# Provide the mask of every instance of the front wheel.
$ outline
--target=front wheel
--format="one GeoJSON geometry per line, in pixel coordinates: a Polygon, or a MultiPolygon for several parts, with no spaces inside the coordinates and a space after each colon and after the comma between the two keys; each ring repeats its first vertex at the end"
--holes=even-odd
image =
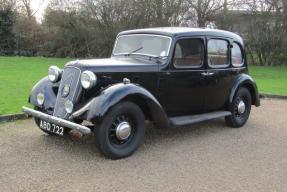
{"type": "Polygon", "coordinates": [[[100,125],[97,127],[95,127],[95,132],[97,145],[100,151],[107,157],[113,159],[118,159],[122,158],[127,157],[134,153],[143,141],[145,132],[145,118],[143,113],[141,109],[135,104],[131,102],[121,102],[113,107],[104,118],[100,125]]]}
{"type": "Polygon", "coordinates": [[[248,89],[247,89],[243,87],[239,89],[236,95],[233,100],[232,104],[230,106],[230,111],[232,114],[231,116],[227,116],[225,119],[228,126],[235,128],[239,128],[245,125],[249,117],[251,109],[251,95],[248,89]]]}

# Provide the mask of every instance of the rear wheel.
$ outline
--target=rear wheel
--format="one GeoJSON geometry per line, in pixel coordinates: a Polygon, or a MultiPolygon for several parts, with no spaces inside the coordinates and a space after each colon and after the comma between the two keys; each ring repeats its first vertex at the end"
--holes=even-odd
{"type": "Polygon", "coordinates": [[[112,108],[104,118],[100,125],[95,128],[96,139],[97,145],[100,151],[107,157],[113,159],[118,159],[122,158],[127,157],[134,153],[143,141],[145,132],[145,118],[143,113],[141,109],[135,104],[131,102],[121,102],[112,108]]]}
{"type": "Polygon", "coordinates": [[[247,89],[243,87],[239,89],[235,97],[234,98],[232,103],[230,107],[230,112],[233,114],[230,116],[225,117],[227,125],[234,128],[239,128],[245,125],[249,117],[251,109],[251,95],[248,89],[247,89]]]}

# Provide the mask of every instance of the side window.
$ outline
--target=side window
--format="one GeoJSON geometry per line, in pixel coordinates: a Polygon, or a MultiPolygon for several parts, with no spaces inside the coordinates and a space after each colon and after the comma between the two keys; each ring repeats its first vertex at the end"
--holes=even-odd
{"type": "Polygon", "coordinates": [[[177,68],[192,68],[199,67],[203,64],[204,48],[204,43],[202,39],[196,38],[192,38],[190,39],[182,39],[177,42],[174,55],[174,66],[177,68]]]}
{"type": "Polygon", "coordinates": [[[232,52],[232,62],[233,66],[241,67],[243,65],[244,61],[241,47],[240,46],[238,43],[234,43],[233,45],[232,52]]]}
{"type": "Polygon", "coordinates": [[[228,66],[229,64],[228,50],[229,46],[229,42],[225,40],[219,39],[212,39],[208,41],[208,59],[209,65],[213,67],[217,67],[228,66]]]}

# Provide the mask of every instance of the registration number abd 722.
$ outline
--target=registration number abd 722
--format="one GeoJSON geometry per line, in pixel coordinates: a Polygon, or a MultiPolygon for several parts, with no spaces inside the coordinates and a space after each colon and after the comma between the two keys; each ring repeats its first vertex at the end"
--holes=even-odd
{"type": "Polygon", "coordinates": [[[62,136],[64,135],[64,128],[55,124],[42,120],[40,122],[40,128],[46,131],[62,136]]]}

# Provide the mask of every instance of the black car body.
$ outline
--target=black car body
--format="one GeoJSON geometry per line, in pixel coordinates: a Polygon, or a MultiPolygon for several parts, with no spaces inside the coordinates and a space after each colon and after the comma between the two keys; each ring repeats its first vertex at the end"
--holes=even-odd
{"type": "Polygon", "coordinates": [[[35,110],[24,107],[24,112],[35,117],[36,122],[41,129],[48,133],[62,134],[73,129],[85,134],[95,131],[99,148],[107,156],[113,158],[120,158],[125,157],[133,153],[142,141],[144,133],[144,120],[150,120],[160,128],[189,124],[220,117],[225,117],[227,124],[233,127],[242,127],[247,121],[252,105],[259,106],[260,102],[255,82],[248,74],[247,62],[242,38],[234,33],[219,30],[186,28],[153,28],[137,30],[125,31],[119,34],[111,58],[103,59],[79,60],[68,63],[63,70],[54,67],[50,68],[50,76],[43,79],[36,84],[29,98],[29,102],[35,106],[35,110]],[[80,124],[84,121],[89,121],[94,126],[85,126],[80,124]]]}

